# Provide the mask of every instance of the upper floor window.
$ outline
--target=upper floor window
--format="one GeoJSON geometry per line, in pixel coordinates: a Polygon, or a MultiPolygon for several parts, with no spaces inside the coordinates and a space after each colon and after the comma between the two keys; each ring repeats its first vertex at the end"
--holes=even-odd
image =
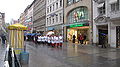
{"type": "Polygon", "coordinates": [[[61,23],[62,20],[62,13],[59,13],[59,17],[61,23]]]}
{"type": "Polygon", "coordinates": [[[49,17],[49,24],[51,24],[51,17],[49,17]]]}
{"type": "Polygon", "coordinates": [[[70,5],[77,2],[82,1],[80,0],[67,0],[67,5],[70,5]]]}
{"type": "Polygon", "coordinates": [[[48,0],[48,4],[49,4],[49,0],[48,0]]]}
{"type": "Polygon", "coordinates": [[[74,0],[74,2],[77,2],[81,0],[79,0],[74,0]]]}
{"type": "Polygon", "coordinates": [[[62,0],[60,0],[60,7],[62,7],[62,0]]]}
{"type": "Polygon", "coordinates": [[[67,0],[67,5],[71,5],[73,2],[73,0],[67,0]]]}
{"type": "Polygon", "coordinates": [[[53,12],[54,10],[54,3],[53,5],[53,12]]]}
{"type": "Polygon", "coordinates": [[[49,6],[47,9],[47,13],[49,13],[49,6]]]}
{"type": "Polygon", "coordinates": [[[119,2],[115,2],[117,3],[112,3],[111,6],[111,11],[118,11],[119,9],[119,2]]]}
{"type": "Polygon", "coordinates": [[[52,22],[54,23],[54,15],[52,18],[52,22]]]}
{"type": "Polygon", "coordinates": [[[56,9],[58,9],[58,3],[56,3],[56,9]]]}
{"type": "Polygon", "coordinates": [[[83,6],[79,7],[75,9],[74,9],[71,11],[69,13],[67,17],[67,23],[76,23],[86,20],[88,20],[88,11],[87,7],[83,6]]]}
{"type": "Polygon", "coordinates": [[[50,13],[52,11],[52,7],[50,5],[50,13]]]}
{"type": "Polygon", "coordinates": [[[49,24],[49,19],[47,17],[47,24],[49,24]]]}
{"type": "Polygon", "coordinates": [[[56,22],[58,22],[58,13],[56,16],[56,22]]]}

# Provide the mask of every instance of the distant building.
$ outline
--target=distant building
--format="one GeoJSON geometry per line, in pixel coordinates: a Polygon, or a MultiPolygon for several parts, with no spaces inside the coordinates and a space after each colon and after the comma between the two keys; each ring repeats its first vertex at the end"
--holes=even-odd
{"type": "Polygon", "coordinates": [[[4,26],[5,26],[5,13],[0,12],[0,35],[4,33],[6,33],[4,26]]]}
{"type": "Polygon", "coordinates": [[[34,1],[33,14],[33,30],[39,32],[40,33],[44,33],[45,31],[46,15],[46,0],[34,0],[35,2],[34,1]]]}
{"type": "Polygon", "coordinates": [[[64,0],[46,0],[46,30],[47,32],[52,31],[53,31],[55,35],[58,35],[63,34],[63,4],[64,0]]]}
{"type": "Polygon", "coordinates": [[[25,18],[24,13],[25,12],[21,13],[19,19],[19,23],[23,24],[24,26],[25,18]]]}
{"type": "Polygon", "coordinates": [[[27,26],[28,30],[28,31],[32,33],[33,29],[33,12],[34,2],[36,1],[34,1],[29,5],[27,6],[23,13],[21,13],[19,19],[19,23],[23,24],[23,25],[27,26]]]}
{"type": "Polygon", "coordinates": [[[0,25],[4,25],[5,23],[5,13],[1,13],[0,11],[0,25]]]}

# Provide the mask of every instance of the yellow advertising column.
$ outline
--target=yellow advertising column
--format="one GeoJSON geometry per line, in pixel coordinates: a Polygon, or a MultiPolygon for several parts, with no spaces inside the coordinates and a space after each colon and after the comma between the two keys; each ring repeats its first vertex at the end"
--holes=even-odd
{"type": "Polygon", "coordinates": [[[16,54],[20,54],[20,52],[24,50],[24,30],[28,30],[26,29],[28,28],[20,24],[14,24],[9,26],[8,27],[9,31],[9,35],[10,39],[9,37],[10,41],[9,39],[10,43],[10,45],[13,49],[14,48],[16,54]]]}

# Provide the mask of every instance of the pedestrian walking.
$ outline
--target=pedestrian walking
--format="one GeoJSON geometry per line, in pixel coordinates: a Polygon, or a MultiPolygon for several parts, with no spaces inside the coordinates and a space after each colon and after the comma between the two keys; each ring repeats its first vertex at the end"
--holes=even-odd
{"type": "Polygon", "coordinates": [[[81,35],[80,33],[79,38],[80,43],[82,46],[84,38],[82,34],[81,35]]]}
{"type": "Polygon", "coordinates": [[[51,37],[52,36],[48,35],[48,46],[52,45],[51,44],[51,37]]]}
{"type": "Polygon", "coordinates": [[[38,44],[41,44],[42,41],[41,36],[40,37],[39,35],[37,40],[38,44]]]}
{"type": "Polygon", "coordinates": [[[85,33],[84,36],[84,40],[83,41],[85,45],[87,44],[86,41],[86,37],[87,37],[85,33]]]}
{"type": "Polygon", "coordinates": [[[44,36],[45,40],[45,45],[47,45],[47,36],[44,36]]]}
{"type": "Polygon", "coordinates": [[[4,46],[6,43],[6,37],[3,33],[3,35],[1,35],[2,43],[4,46]]]}
{"type": "Polygon", "coordinates": [[[71,42],[75,43],[75,40],[76,36],[74,34],[72,39],[74,40],[71,42]]]}
{"type": "Polygon", "coordinates": [[[59,40],[59,46],[62,47],[63,39],[62,33],[61,35],[60,33],[59,40]]]}
{"type": "Polygon", "coordinates": [[[57,36],[55,37],[56,47],[59,47],[59,37],[57,36]]]}
{"type": "Polygon", "coordinates": [[[38,41],[38,36],[36,34],[35,39],[35,43],[36,45],[38,43],[37,39],[38,41]]]}
{"type": "Polygon", "coordinates": [[[55,47],[55,38],[53,34],[51,37],[52,48],[53,47],[55,47]]]}

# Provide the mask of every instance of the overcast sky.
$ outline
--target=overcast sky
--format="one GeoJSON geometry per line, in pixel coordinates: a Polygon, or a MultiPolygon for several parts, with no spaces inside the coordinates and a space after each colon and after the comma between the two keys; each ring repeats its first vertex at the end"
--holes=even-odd
{"type": "Polygon", "coordinates": [[[28,4],[29,6],[31,4],[33,0],[0,0],[0,12],[1,12],[5,13],[5,17],[6,23],[9,23],[10,22],[12,18],[16,20],[19,18],[20,14],[24,11],[28,4]]]}

